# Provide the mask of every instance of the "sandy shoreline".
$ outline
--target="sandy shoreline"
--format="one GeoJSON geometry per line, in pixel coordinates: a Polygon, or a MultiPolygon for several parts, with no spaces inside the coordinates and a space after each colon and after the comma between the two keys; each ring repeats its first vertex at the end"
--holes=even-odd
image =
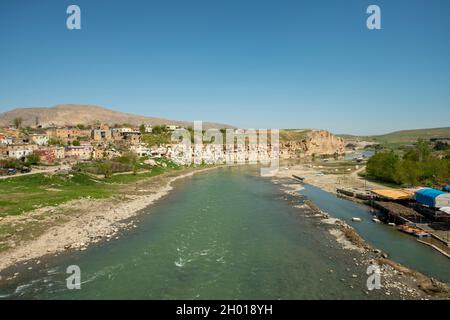
{"type": "Polygon", "coordinates": [[[276,175],[277,178],[290,178],[294,175],[304,178],[304,182],[317,187],[325,191],[336,194],[336,188],[343,187],[374,189],[378,188],[385,189],[388,187],[364,180],[356,174],[365,168],[363,167],[350,174],[321,174],[320,168],[313,168],[307,165],[303,164],[301,165],[297,165],[281,168],[276,175]]]}
{"type": "Polygon", "coordinates": [[[136,227],[134,223],[130,218],[137,216],[139,211],[149,206],[169,193],[173,188],[172,183],[178,180],[189,177],[197,173],[208,171],[218,167],[212,167],[201,169],[186,169],[179,172],[171,172],[140,181],[129,187],[133,189],[129,195],[103,199],[84,199],[73,200],[55,207],[41,208],[22,216],[5,217],[0,224],[12,223],[19,226],[23,223],[35,219],[41,215],[51,213],[55,219],[59,219],[58,212],[73,212],[69,217],[63,216],[67,221],[50,228],[37,238],[17,245],[13,248],[0,253],[0,271],[31,259],[38,259],[46,255],[52,255],[69,250],[85,250],[89,244],[101,241],[107,241],[117,238],[116,234],[121,230],[136,227]]]}

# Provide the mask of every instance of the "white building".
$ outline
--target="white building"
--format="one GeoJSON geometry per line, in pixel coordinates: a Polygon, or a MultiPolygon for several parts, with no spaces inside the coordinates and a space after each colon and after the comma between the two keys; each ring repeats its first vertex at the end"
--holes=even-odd
{"type": "Polygon", "coordinates": [[[151,154],[151,149],[143,145],[138,145],[136,146],[132,146],[131,145],[130,150],[135,153],[139,156],[141,157],[150,156],[151,154]]]}
{"type": "Polygon", "coordinates": [[[41,146],[48,145],[49,139],[50,138],[46,135],[36,134],[34,134],[30,136],[32,142],[36,144],[37,145],[41,146]]]}
{"type": "Polygon", "coordinates": [[[6,154],[9,157],[18,159],[22,159],[33,153],[36,148],[36,146],[28,145],[9,145],[6,154]]]}
{"type": "Polygon", "coordinates": [[[124,133],[133,132],[134,130],[132,128],[126,127],[123,127],[119,128],[114,128],[110,130],[117,132],[122,133],[124,133]]]}
{"type": "Polygon", "coordinates": [[[7,137],[4,135],[0,134],[0,144],[3,145],[8,145],[13,143],[13,138],[11,137],[7,137]]]}
{"type": "Polygon", "coordinates": [[[170,131],[175,131],[175,130],[180,128],[179,126],[175,125],[166,125],[166,129],[170,131]]]}

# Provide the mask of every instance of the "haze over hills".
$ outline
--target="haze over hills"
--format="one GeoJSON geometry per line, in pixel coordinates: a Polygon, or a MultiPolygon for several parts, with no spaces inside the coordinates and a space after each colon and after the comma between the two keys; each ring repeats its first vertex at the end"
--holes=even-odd
{"type": "MultiPolygon", "coordinates": [[[[18,108],[0,114],[0,126],[7,126],[12,124],[15,118],[22,118],[24,126],[35,126],[37,120],[41,126],[48,126],[53,124],[57,126],[74,126],[78,124],[90,125],[98,122],[111,125],[118,124],[124,124],[139,125],[143,124],[154,125],[164,125],[166,124],[184,126],[184,127],[193,125],[192,121],[186,121],[172,120],[161,118],[144,116],[120,112],[93,105],[67,104],[63,104],[45,108],[18,108]]],[[[232,128],[234,127],[226,124],[203,122],[203,129],[214,128],[232,128]]]]}
{"type": "MultiPolygon", "coordinates": [[[[23,121],[22,126],[35,126],[37,120],[41,126],[57,125],[58,126],[74,126],[79,124],[90,125],[97,123],[105,123],[110,125],[119,124],[129,124],[138,126],[142,124],[155,125],[160,125],[171,124],[185,127],[194,125],[191,121],[172,120],[163,118],[145,116],[115,111],[103,107],[92,105],[70,104],[62,104],[51,107],[31,108],[18,108],[0,114],[0,126],[8,126],[12,124],[15,118],[22,118],[23,121]]],[[[402,144],[415,142],[419,139],[428,140],[432,138],[450,138],[450,127],[444,127],[440,128],[434,128],[405,130],[397,131],[382,135],[360,136],[348,134],[335,135],[350,141],[356,139],[374,142],[392,144],[402,144]]],[[[283,130],[280,136],[281,140],[285,139],[294,141],[299,140],[299,137],[284,137],[288,132],[290,136],[294,133],[302,132],[301,137],[312,129],[297,130],[283,130]]],[[[204,122],[203,129],[214,128],[236,128],[227,124],[204,122]]]]}

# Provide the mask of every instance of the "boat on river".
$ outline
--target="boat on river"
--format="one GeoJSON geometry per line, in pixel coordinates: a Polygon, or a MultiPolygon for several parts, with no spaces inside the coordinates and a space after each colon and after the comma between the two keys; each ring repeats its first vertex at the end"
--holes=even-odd
{"type": "Polygon", "coordinates": [[[426,237],[430,237],[431,235],[431,234],[422,230],[418,228],[406,225],[400,225],[399,227],[398,225],[398,230],[402,231],[403,232],[414,236],[420,238],[426,237]]]}
{"type": "Polygon", "coordinates": [[[299,181],[304,182],[305,178],[304,177],[300,177],[295,175],[292,175],[293,178],[299,181]]]}

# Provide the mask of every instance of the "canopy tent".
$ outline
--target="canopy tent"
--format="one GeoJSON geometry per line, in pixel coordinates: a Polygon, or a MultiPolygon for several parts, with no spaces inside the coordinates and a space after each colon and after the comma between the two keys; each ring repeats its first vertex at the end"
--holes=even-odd
{"type": "Polygon", "coordinates": [[[371,190],[372,193],[381,197],[393,200],[407,200],[412,198],[413,194],[409,192],[403,190],[385,189],[374,189],[376,190],[371,190]]]}
{"type": "Polygon", "coordinates": [[[430,188],[422,188],[417,190],[415,194],[415,200],[420,203],[427,206],[432,207],[438,208],[445,207],[450,207],[450,194],[436,189],[430,188]]]}

